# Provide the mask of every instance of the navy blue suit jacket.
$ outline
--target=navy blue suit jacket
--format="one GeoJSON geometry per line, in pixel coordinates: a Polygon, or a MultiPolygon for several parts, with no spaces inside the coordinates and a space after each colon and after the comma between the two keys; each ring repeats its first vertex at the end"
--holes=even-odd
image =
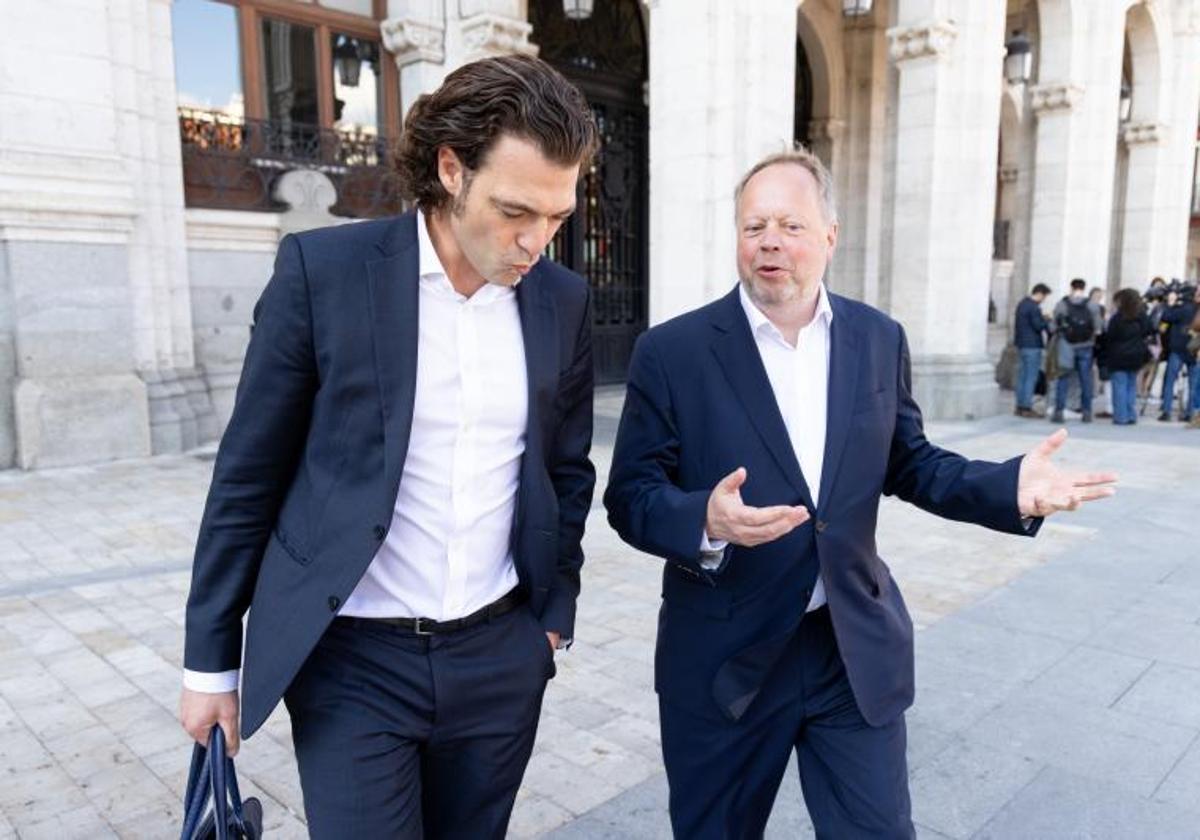
{"type": "Polygon", "coordinates": [[[736,290],[720,300],[651,329],[636,344],[605,502],[612,526],[633,546],[665,559],[656,664],[656,688],[666,700],[699,713],[737,719],[753,699],[775,658],[798,625],[819,569],[841,653],[859,709],[873,726],[889,721],[910,705],[914,696],[912,623],[898,589],[877,550],[875,536],[880,496],[892,493],[938,515],[1016,534],[1028,534],[1017,506],[1019,458],[1000,464],[969,460],[933,445],[925,438],[920,412],[911,395],[909,355],[903,330],[894,320],[861,303],[831,294],[833,312],[826,440],[818,507],[814,506],[736,290]],[[742,498],[749,506],[806,505],[813,517],[779,540],[752,548],[731,546],[717,571],[706,571],[698,561],[708,498],[718,481],[741,465],[749,471],[742,498]]]}
{"type": "MultiPolygon", "coordinates": [[[[285,236],[279,247],[273,275],[255,309],[255,321],[230,422],[222,438],[198,538],[186,615],[185,668],[213,673],[242,667],[242,732],[246,738],[262,724],[372,560],[390,525],[410,436],[417,371],[418,251],[415,214],[285,236]],[[248,609],[244,651],[242,619],[248,609]]],[[[592,428],[591,293],[582,277],[542,259],[516,288],[529,382],[528,424],[512,533],[512,550],[520,583],[545,628],[572,637],[582,555],[580,544],[594,486],[594,470],[588,458],[592,428]]]]}

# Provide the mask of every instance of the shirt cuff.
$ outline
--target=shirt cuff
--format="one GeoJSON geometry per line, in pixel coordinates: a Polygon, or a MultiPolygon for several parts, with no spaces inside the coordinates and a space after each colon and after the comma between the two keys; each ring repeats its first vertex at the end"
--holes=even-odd
{"type": "Polygon", "coordinates": [[[192,671],[184,668],[183,675],[183,683],[185,688],[195,692],[212,694],[232,692],[238,690],[240,670],[236,669],[216,673],[192,671]]]}
{"type": "Polygon", "coordinates": [[[722,540],[711,541],[705,530],[700,543],[700,553],[699,564],[701,568],[707,571],[713,571],[720,567],[723,560],[725,550],[729,542],[722,540]]]}

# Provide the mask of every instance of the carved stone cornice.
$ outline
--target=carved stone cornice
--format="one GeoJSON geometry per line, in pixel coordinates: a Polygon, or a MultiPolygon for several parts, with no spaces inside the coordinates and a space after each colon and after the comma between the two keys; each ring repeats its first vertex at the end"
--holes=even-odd
{"type": "Polygon", "coordinates": [[[1019,171],[1018,167],[1012,166],[1002,166],[999,170],[999,178],[1002,183],[1008,184],[1015,183],[1018,179],[1019,175],[1019,171]]]}
{"type": "Polygon", "coordinates": [[[397,66],[402,67],[421,61],[443,64],[445,60],[444,36],[445,32],[443,25],[410,18],[394,18],[382,21],[381,30],[385,48],[394,54],[397,66]]]}
{"type": "Polygon", "coordinates": [[[1158,144],[1164,142],[1167,138],[1167,131],[1168,127],[1164,124],[1156,122],[1144,122],[1140,123],[1127,123],[1121,130],[1121,137],[1124,143],[1128,146],[1147,144],[1158,144]]]}
{"type": "Polygon", "coordinates": [[[1030,90],[1030,106],[1032,111],[1037,114],[1056,111],[1068,111],[1081,101],[1084,94],[1084,87],[1078,84],[1069,82],[1055,82],[1033,86],[1030,90]]]}
{"type": "Polygon", "coordinates": [[[467,62],[486,57],[516,54],[537,55],[538,47],[528,41],[533,26],[525,21],[492,14],[480,14],[463,21],[462,26],[463,43],[467,62]]]}
{"type": "Polygon", "coordinates": [[[948,20],[937,20],[914,26],[894,27],[886,31],[890,43],[889,54],[893,62],[898,63],[924,57],[942,58],[948,55],[957,37],[958,30],[954,23],[948,20]]]}

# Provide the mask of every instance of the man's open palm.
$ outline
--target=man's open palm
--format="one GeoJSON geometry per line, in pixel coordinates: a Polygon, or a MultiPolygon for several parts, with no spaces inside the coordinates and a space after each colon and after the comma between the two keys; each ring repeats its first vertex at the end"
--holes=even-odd
{"type": "Polygon", "coordinates": [[[1052,463],[1051,458],[1069,436],[1065,429],[1059,429],[1040,443],[1022,459],[1018,487],[1018,503],[1022,516],[1043,517],[1062,510],[1077,510],[1083,503],[1115,495],[1116,473],[1074,473],[1063,470],[1052,463]]]}

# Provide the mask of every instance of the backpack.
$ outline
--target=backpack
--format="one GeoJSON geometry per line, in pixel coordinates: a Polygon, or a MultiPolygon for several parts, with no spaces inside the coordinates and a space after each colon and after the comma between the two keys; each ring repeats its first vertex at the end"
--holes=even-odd
{"type": "Polygon", "coordinates": [[[1090,308],[1086,300],[1077,302],[1065,297],[1066,312],[1062,320],[1064,331],[1064,339],[1073,344],[1087,343],[1094,337],[1094,324],[1090,308]]]}

